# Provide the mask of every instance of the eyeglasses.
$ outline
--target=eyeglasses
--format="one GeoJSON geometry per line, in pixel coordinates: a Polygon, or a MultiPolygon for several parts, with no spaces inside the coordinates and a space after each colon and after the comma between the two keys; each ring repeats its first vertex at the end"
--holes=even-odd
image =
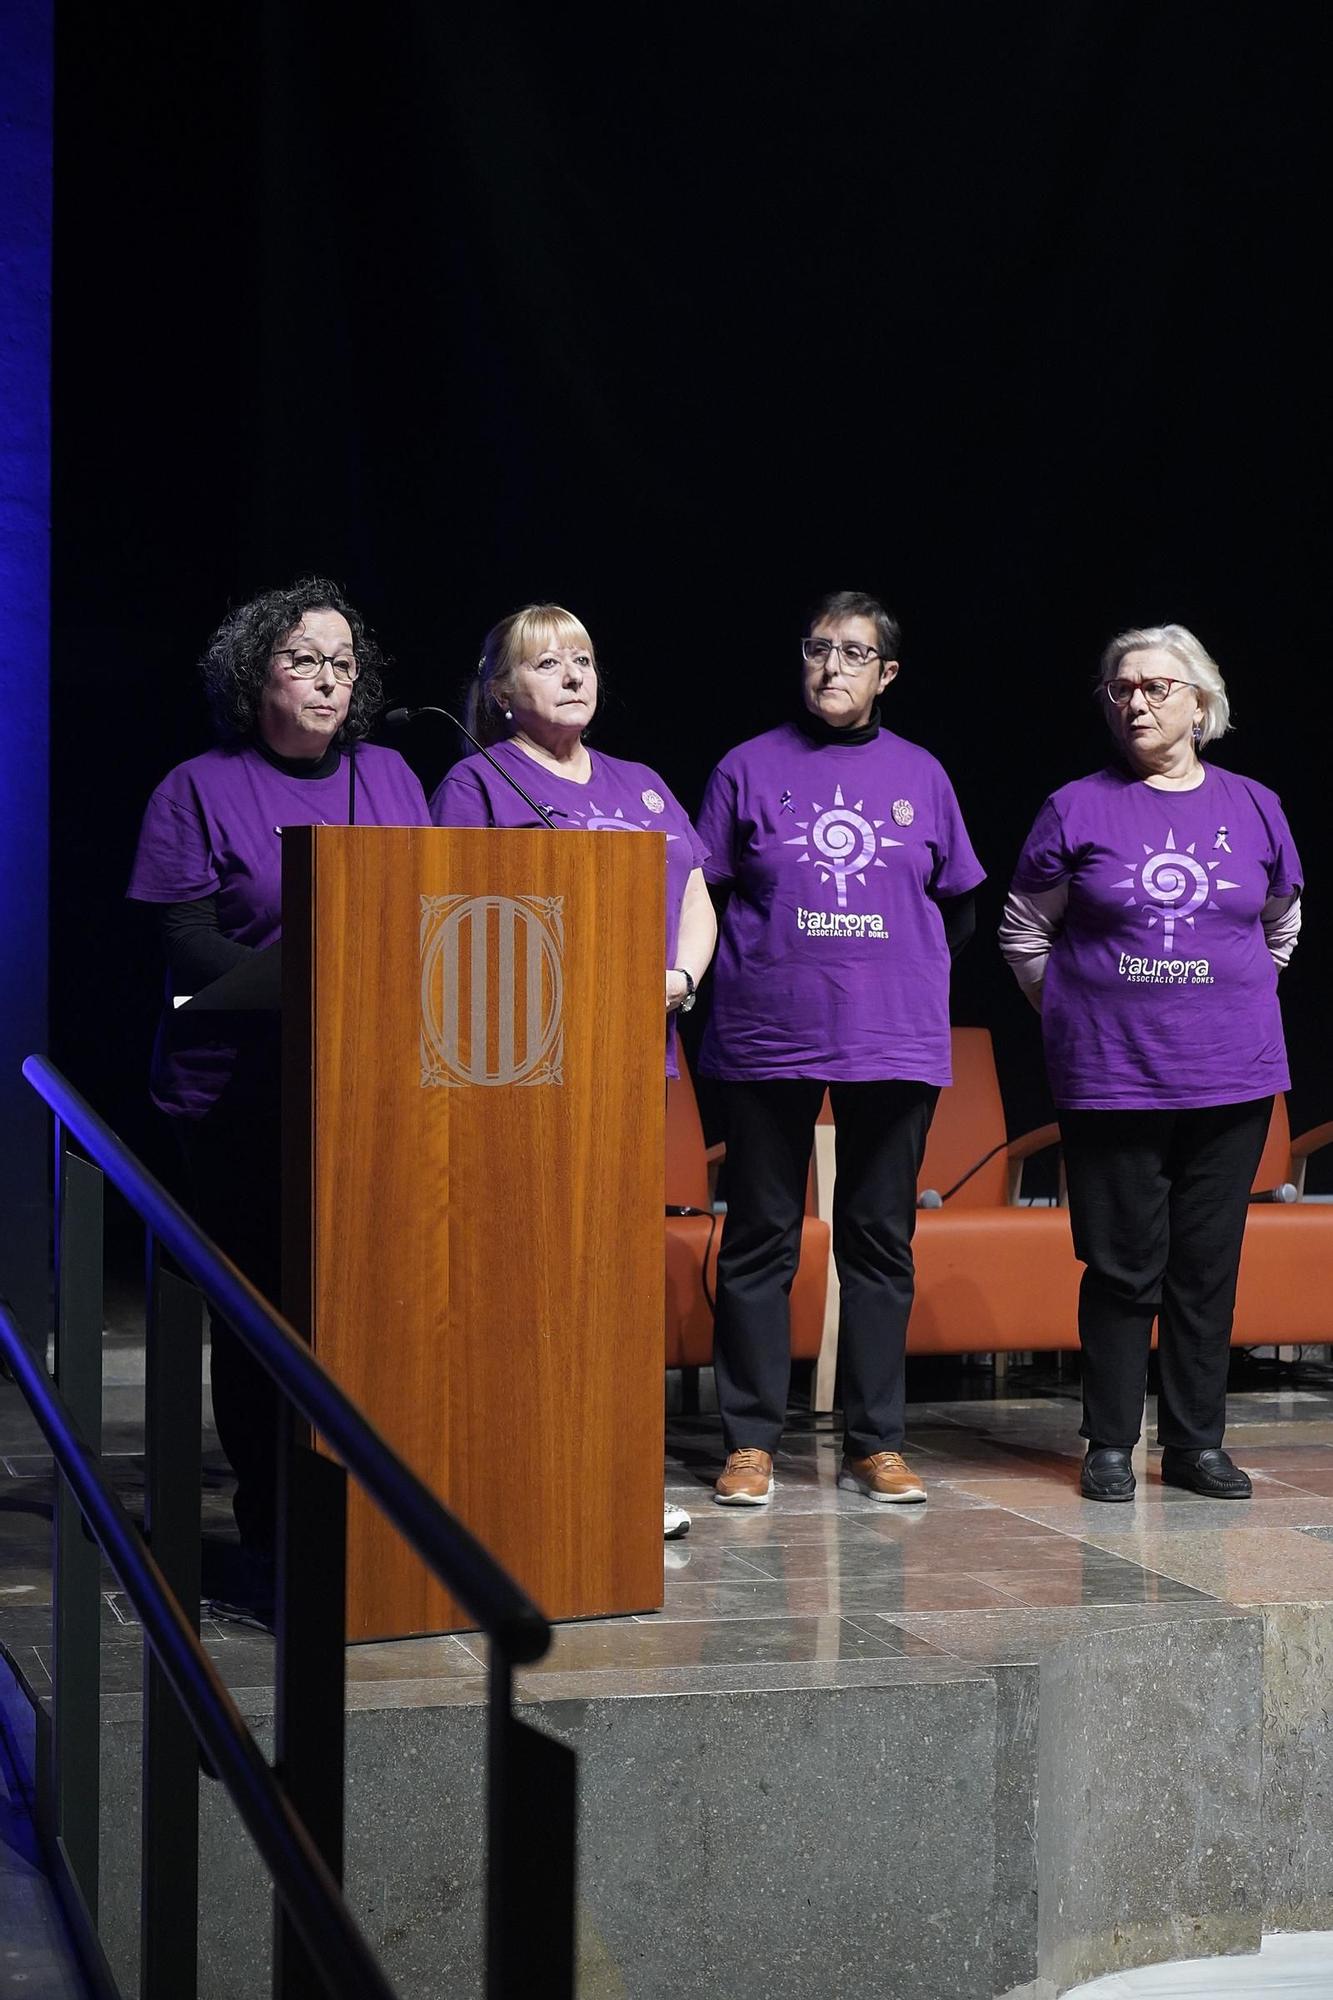
{"type": "Polygon", "coordinates": [[[1103,683],[1101,691],[1116,708],[1126,708],[1136,693],[1140,693],[1151,708],[1161,707],[1175,688],[1192,688],[1194,684],[1183,680],[1167,678],[1155,678],[1139,682],[1117,679],[1103,683]]]}
{"type": "Polygon", "coordinates": [[[349,686],[356,681],[359,671],[358,661],[352,655],[325,656],[313,651],[282,648],[274,650],[273,658],[287,660],[287,670],[292,676],[303,680],[315,678],[324,664],[331,668],[335,681],[349,686]]]}
{"type": "Polygon", "coordinates": [[[836,652],[849,672],[861,672],[872,662],[882,660],[883,656],[875,649],[853,642],[842,644],[820,637],[807,637],[801,641],[802,656],[807,663],[822,666],[828,661],[830,654],[836,652]]]}

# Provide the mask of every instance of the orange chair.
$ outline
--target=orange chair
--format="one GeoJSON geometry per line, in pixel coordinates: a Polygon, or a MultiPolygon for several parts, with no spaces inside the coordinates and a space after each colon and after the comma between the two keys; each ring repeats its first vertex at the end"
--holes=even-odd
{"type": "MultiPolygon", "coordinates": [[[[1330,1280],[1333,1276],[1333,1206],[1299,1200],[1293,1203],[1257,1204],[1249,1209],[1240,1265],[1232,1345],[1281,1345],[1326,1342],[1333,1338],[1333,1307],[1330,1303],[1330,1280]]],[[[1303,1197],[1307,1160],[1333,1140],[1333,1124],[1325,1124],[1291,1140],[1285,1097],[1276,1097],[1268,1138],[1254,1183],[1254,1192],[1267,1192],[1289,1183],[1303,1197]]]]}
{"type": "MultiPolygon", "coordinates": [[[[942,1204],[918,1211],[915,1241],[916,1297],[908,1334],[908,1354],[1064,1349],[1077,1346],[1077,1295],[1081,1267],[1075,1259],[1066,1209],[1017,1207],[1024,1161],[1059,1140],[1054,1124],[1016,1140],[1008,1141],[989,1031],[956,1027],[952,1032],[953,1085],[941,1092],[918,1183],[919,1195],[932,1191],[942,1204]]],[[[815,1408],[831,1407],[837,1350],[836,1278],[828,1304],[817,1378],[815,1408]]],[[[816,1141],[816,1183],[819,1214],[831,1217],[833,1189],[833,1135],[831,1114],[826,1100],[816,1141]]]]}
{"type": "MultiPolygon", "coordinates": [[[[693,1370],[712,1364],[713,1314],[709,1299],[715,1296],[717,1255],[723,1219],[711,1213],[716,1170],[726,1151],[722,1144],[706,1148],[692,1081],[682,1054],[680,1079],[668,1083],[666,1129],[666,1204],[703,1211],[696,1214],[666,1217],[666,1367],[693,1370]]],[[[794,1358],[813,1359],[819,1352],[828,1277],[830,1232],[827,1225],[811,1212],[803,1221],[800,1260],[791,1294],[791,1344],[794,1358]]]]}
{"type": "MultiPolygon", "coordinates": [[[[1018,1206],[1023,1162],[1060,1139],[1055,1124],[1008,1141],[989,1031],[956,1027],[952,1032],[953,1086],[941,1092],[917,1188],[940,1195],[942,1205],[919,1210],[915,1238],[916,1298],[908,1336],[908,1354],[1077,1350],[1077,1291],[1083,1267],[1075,1257],[1066,1208],[1018,1206]]],[[[1333,1268],[1333,1206],[1296,1203],[1255,1204],[1249,1212],[1240,1267],[1233,1345],[1265,1345],[1333,1340],[1333,1311],[1325,1301],[1333,1268]]],[[[1302,1191],[1307,1158],[1333,1139],[1333,1123],[1291,1141],[1284,1098],[1278,1097],[1254,1186],[1259,1193],[1289,1182],[1302,1191]]],[[[831,1278],[814,1407],[830,1408],[837,1350],[836,1274],[831,1278]]],[[[819,1214],[831,1216],[833,1180],[832,1119],[826,1102],[816,1140],[816,1192],[819,1214]]]]}

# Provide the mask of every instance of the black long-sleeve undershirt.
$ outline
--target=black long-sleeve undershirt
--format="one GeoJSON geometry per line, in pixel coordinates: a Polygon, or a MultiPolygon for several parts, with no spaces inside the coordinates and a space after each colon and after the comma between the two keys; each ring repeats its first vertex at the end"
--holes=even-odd
{"type": "Polygon", "coordinates": [[[960,895],[939,899],[946,941],[952,961],[956,960],[973,937],[976,925],[975,892],[970,890],[960,895]]]}
{"type": "Polygon", "coordinates": [[[159,916],[160,935],[173,995],[193,996],[251,954],[252,948],[221,934],[217,893],[200,899],[161,906],[159,916]]]}
{"type": "MultiPolygon", "coordinates": [[[[159,931],[174,996],[193,996],[251,954],[253,948],[223,936],[220,927],[217,894],[160,906],[159,931]]],[[[260,738],[254,738],[253,747],[268,764],[285,775],[304,781],[325,779],[337,770],[344,753],[338,741],[330,743],[318,758],[282,756],[260,738]]],[[[352,817],[353,761],[349,754],[349,823],[352,817]]]]}

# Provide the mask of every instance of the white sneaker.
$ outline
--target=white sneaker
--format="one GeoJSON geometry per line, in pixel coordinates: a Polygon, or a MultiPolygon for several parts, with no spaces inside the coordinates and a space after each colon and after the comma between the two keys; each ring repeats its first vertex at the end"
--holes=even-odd
{"type": "Polygon", "coordinates": [[[689,1532],[691,1525],[691,1517],[684,1509],[668,1501],[664,1501],[664,1540],[677,1540],[689,1532]]]}

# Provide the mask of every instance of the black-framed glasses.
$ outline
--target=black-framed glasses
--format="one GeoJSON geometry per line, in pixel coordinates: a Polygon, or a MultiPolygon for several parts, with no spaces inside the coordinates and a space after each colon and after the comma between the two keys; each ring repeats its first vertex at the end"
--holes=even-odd
{"type": "Polygon", "coordinates": [[[835,651],[847,669],[854,672],[862,671],[873,662],[880,661],[884,658],[876,649],[854,642],[839,643],[823,637],[806,637],[801,642],[802,656],[807,663],[823,666],[835,651]]]}
{"type": "Polygon", "coordinates": [[[1140,693],[1151,708],[1162,706],[1175,688],[1193,688],[1194,684],[1184,680],[1162,677],[1136,682],[1123,679],[1114,679],[1102,683],[1101,691],[1116,708],[1127,708],[1136,692],[1140,693]]]}
{"type": "Polygon", "coordinates": [[[324,664],[329,666],[336,681],[346,685],[352,685],[358,677],[359,667],[355,656],[348,654],[326,656],[309,649],[278,648],[274,650],[273,658],[287,661],[287,671],[297,679],[314,679],[324,664]]]}

